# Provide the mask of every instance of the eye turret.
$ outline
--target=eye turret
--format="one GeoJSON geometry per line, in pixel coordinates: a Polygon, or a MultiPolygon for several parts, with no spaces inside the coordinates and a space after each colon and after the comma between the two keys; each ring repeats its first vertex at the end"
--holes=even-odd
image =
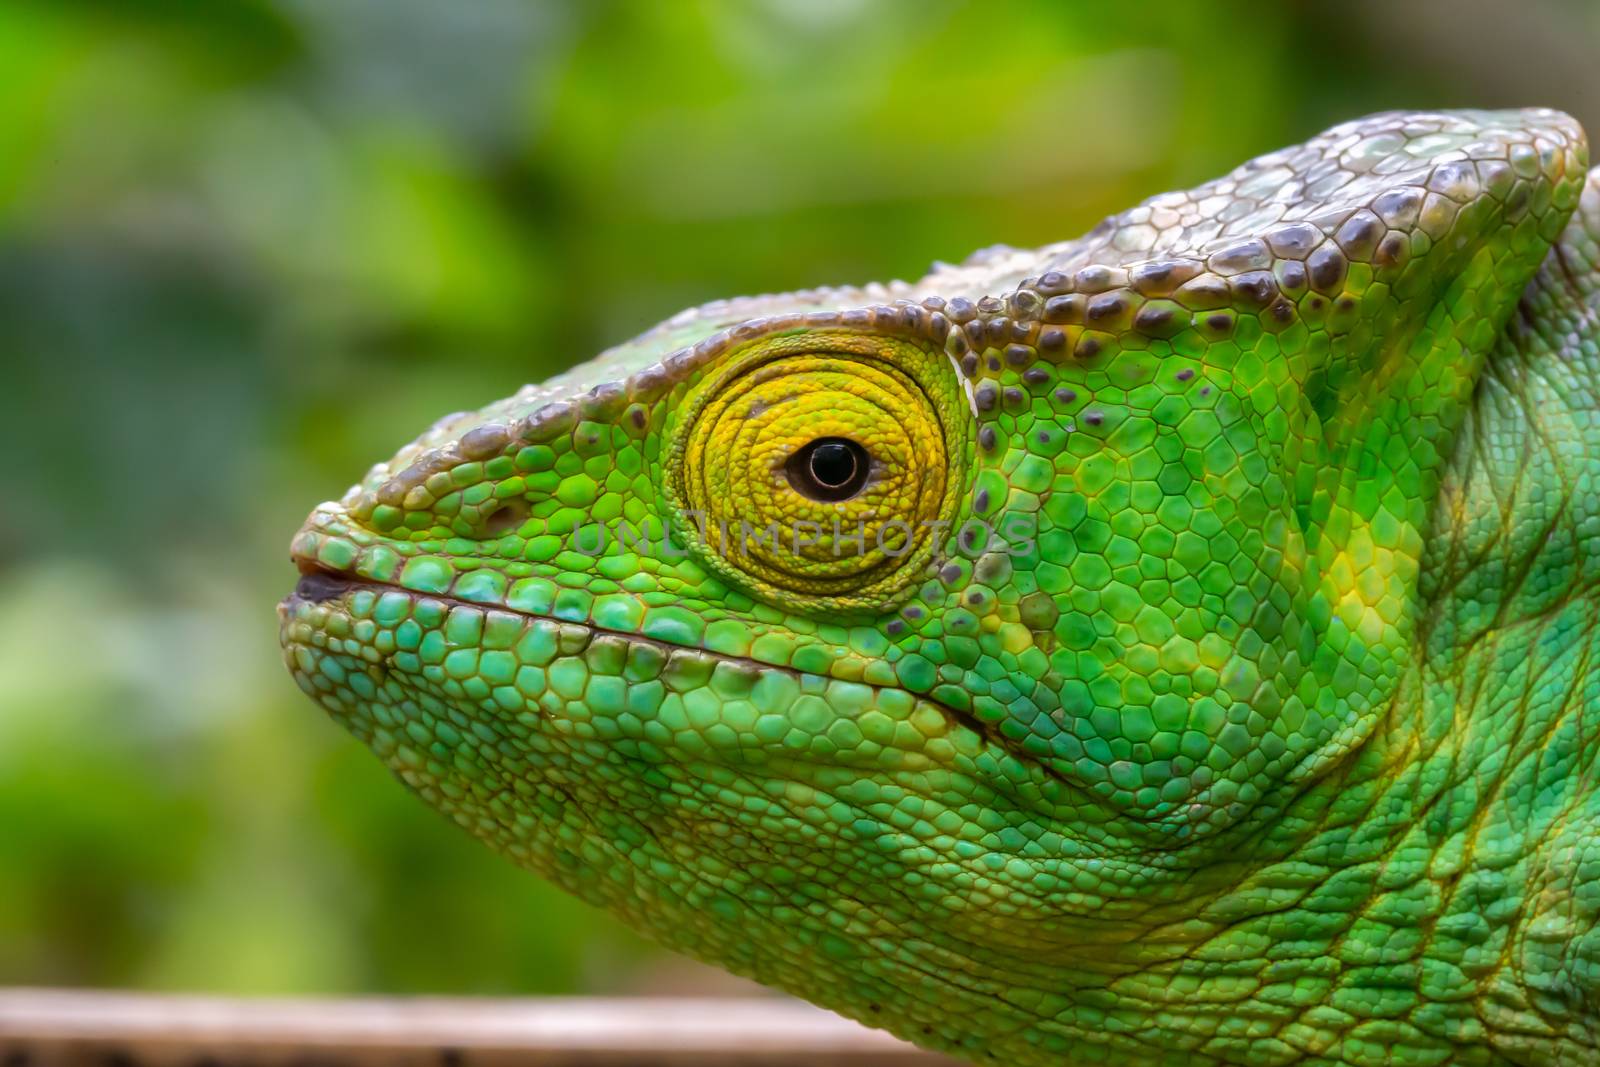
{"type": "Polygon", "coordinates": [[[946,537],[964,479],[970,414],[964,391],[945,355],[897,338],[844,331],[787,332],[745,346],[690,391],[673,414],[674,441],[667,463],[667,491],[676,529],[684,531],[688,548],[712,571],[774,602],[802,608],[882,609],[923,574],[946,537]]]}

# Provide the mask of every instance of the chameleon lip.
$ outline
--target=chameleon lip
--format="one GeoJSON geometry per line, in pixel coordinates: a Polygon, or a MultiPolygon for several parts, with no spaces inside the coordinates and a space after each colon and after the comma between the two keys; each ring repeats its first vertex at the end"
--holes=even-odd
{"type": "MultiPolygon", "coordinates": [[[[394,583],[372,580],[333,570],[313,560],[298,558],[294,561],[302,574],[293,591],[281,601],[280,608],[289,609],[297,603],[321,604],[341,600],[356,589],[369,589],[400,593],[415,600],[428,600],[484,611],[500,611],[532,621],[581,628],[596,636],[607,635],[654,646],[665,652],[686,652],[710,657],[749,669],[800,674],[808,673],[791,667],[713,651],[697,646],[673,644],[632,631],[606,628],[589,622],[524,611],[502,604],[466,600],[447,594],[424,593],[394,583]]],[[[961,714],[922,694],[910,693],[915,698],[937,706],[958,721],[967,722],[961,714]]],[[[884,688],[870,683],[860,683],[876,688],[884,688]]]]}
{"type": "MultiPolygon", "coordinates": [[[[399,593],[416,600],[428,600],[485,611],[499,611],[534,621],[582,628],[595,635],[611,635],[654,646],[668,652],[677,651],[695,653],[755,669],[804,673],[787,666],[716,652],[697,646],[673,644],[632,631],[605,628],[584,620],[563,619],[552,615],[533,613],[497,603],[466,600],[448,594],[426,593],[393,583],[374,580],[331,569],[316,561],[297,556],[294,561],[301,575],[292,592],[281,601],[280,608],[288,609],[298,603],[322,604],[341,600],[356,589],[368,589],[399,593]]],[[[911,694],[918,699],[927,700],[926,696],[911,694]]]]}
{"type": "MultiPolygon", "coordinates": [[[[296,556],[294,561],[301,575],[294,590],[280,602],[280,613],[302,603],[318,604],[341,600],[352,591],[362,588],[398,592],[417,600],[427,599],[484,611],[501,611],[533,621],[579,627],[596,636],[607,635],[657,647],[666,653],[683,652],[711,657],[747,670],[784,672],[793,675],[815,673],[745,657],[717,652],[696,646],[673,644],[632,631],[604,628],[587,621],[571,620],[523,611],[501,604],[463,600],[446,594],[423,593],[392,583],[372,580],[331,569],[314,560],[296,556]]],[[[994,729],[972,715],[922,693],[907,690],[907,694],[914,699],[939,709],[951,723],[957,724],[1024,759],[994,729]]],[[[1077,785],[1046,763],[1028,760],[1054,779],[1076,789],[1077,785]]],[[[874,689],[891,688],[868,682],[858,682],[874,689]]]]}

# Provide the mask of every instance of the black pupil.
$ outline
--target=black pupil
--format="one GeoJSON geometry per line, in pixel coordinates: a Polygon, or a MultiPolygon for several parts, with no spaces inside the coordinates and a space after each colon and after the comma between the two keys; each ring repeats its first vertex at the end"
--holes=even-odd
{"type": "Polygon", "coordinates": [[[812,474],[821,485],[828,488],[838,488],[847,484],[853,477],[857,468],[856,458],[850,446],[842,441],[825,440],[817,445],[811,453],[809,467],[812,474]]]}
{"type": "Polygon", "coordinates": [[[857,494],[866,481],[870,466],[868,455],[859,443],[845,438],[829,437],[813,440],[793,455],[788,466],[789,479],[794,488],[806,496],[819,501],[835,502],[847,499],[857,494]]]}

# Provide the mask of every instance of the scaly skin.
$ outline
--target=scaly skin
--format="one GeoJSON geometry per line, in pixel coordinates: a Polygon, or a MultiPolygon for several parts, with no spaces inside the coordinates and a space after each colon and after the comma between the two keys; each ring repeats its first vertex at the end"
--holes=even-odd
{"type": "Polygon", "coordinates": [[[1589,179],[1582,131],[1560,113],[1378,115],[1111,219],[1083,239],[1030,251],[995,248],[916,282],[733,300],[690,311],[568,373],[475,413],[450,416],[308,520],[292,547],[305,578],[281,609],[284,654],[300,685],[426,799],[496,849],[671,946],[930,1046],[999,1064],[1584,1064],[1600,1062],[1599,626],[1600,532],[1600,177],[1589,179]],[[857,495],[831,502],[791,469],[824,436],[857,441],[871,473],[857,495]]]}

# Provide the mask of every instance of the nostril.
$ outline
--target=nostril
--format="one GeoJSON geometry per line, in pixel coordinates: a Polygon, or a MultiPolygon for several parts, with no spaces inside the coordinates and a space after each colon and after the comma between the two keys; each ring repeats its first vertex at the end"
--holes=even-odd
{"type": "Polygon", "coordinates": [[[484,517],[481,527],[484,537],[498,537],[516,531],[530,516],[530,508],[524,500],[508,500],[484,517]]]}
{"type": "Polygon", "coordinates": [[[317,569],[303,573],[295,588],[295,597],[312,602],[321,602],[333,599],[344,594],[352,584],[350,580],[327,571],[317,569]]]}

